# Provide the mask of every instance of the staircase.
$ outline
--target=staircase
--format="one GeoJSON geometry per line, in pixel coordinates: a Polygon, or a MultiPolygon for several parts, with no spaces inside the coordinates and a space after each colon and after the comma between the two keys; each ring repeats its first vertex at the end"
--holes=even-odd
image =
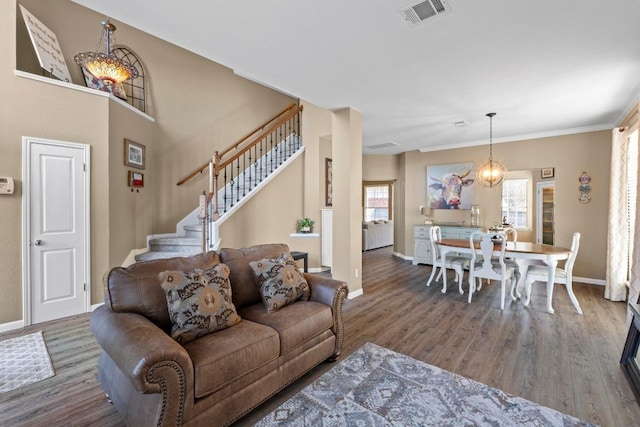
{"type": "MultiPolygon", "coordinates": [[[[215,215],[216,204],[212,200],[208,208],[208,217],[212,219],[207,222],[207,248],[216,250],[220,242],[218,227],[222,223],[286,167],[305,151],[297,132],[300,127],[283,132],[281,126],[276,126],[281,122],[277,122],[271,128],[277,127],[277,145],[273,143],[274,139],[273,132],[265,131],[260,134],[261,138],[252,144],[244,147],[241,154],[221,163],[216,173],[216,180],[220,180],[223,185],[214,184],[215,188],[221,187],[217,192],[217,215],[215,215]]],[[[175,234],[148,237],[148,247],[149,251],[135,256],[136,261],[188,256],[202,252],[203,230],[199,218],[199,208],[198,207],[179,223],[175,234]]],[[[203,172],[207,168],[203,167],[177,185],[183,183],[203,172]]],[[[299,116],[296,115],[296,124],[299,125],[299,116]]],[[[240,144],[235,144],[233,148],[238,150],[240,144]]]]}

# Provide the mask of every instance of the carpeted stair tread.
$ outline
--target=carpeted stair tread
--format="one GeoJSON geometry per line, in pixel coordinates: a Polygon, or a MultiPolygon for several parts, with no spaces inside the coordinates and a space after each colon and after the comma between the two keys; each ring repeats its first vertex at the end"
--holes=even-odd
{"type": "Polygon", "coordinates": [[[182,252],[171,252],[151,251],[140,254],[135,256],[136,262],[142,261],[146,261],[158,259],[164,259],[178,257],[187,257],[194,254],[202,252],[199,250],[192,253],[182,252]]]}

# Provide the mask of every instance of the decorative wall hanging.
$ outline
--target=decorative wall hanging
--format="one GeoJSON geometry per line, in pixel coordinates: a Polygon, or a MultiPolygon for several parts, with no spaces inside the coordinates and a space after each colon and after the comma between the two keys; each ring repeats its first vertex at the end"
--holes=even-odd
{"type": "Polygon", "coordinates": [[[325,158],[325,206],[332,206],[332,158],[325,158]]]}
{"type": "Polygon", "coordinates": [[[128,171],[128,186],[131,187],[144,187],[144,176],[145,175],[140,172],[134,171],[128,171]]]}
{"type": "Polygon", "coordinates": [[[427,166],[427,195],[429,206],[433,209],[470,209],[475,203],[475,188],[473,185],[475,181],[475,165],[473,162],[463,163],[427,166]]]}
{"type": "Polygon", "coordinates": [[[37,57],[41,67],[52,75],[63,81],[71,82],[70,74],[67,65],[55,34],[33,15],[29,12],[21,5],[19,5],[31,40],[36,52],[37,57]]]}
{"type": "Polygon", "coordinates": [[[578,179],[580,184],[579,188],[580,194],[579,200],[583,203],[587,203],[590,202],[591,198],[589,194],[591,191],[591,186],[589,185],[591,178],[584,170],[578,179]]]}
{"type": "Polygon", "coordinates": [[[124,139],[124,164],[127,166],[136,168],[141,169],[145,169],[145,146],[141,144],[135,142],[128,139],[124,139]]]}
{"type": "Polygon", "coordinates": [[[549,178],[553,178],[554,176],[554,168],[545,168],[541,169],[541,177],[542,179],[549,178]]]}

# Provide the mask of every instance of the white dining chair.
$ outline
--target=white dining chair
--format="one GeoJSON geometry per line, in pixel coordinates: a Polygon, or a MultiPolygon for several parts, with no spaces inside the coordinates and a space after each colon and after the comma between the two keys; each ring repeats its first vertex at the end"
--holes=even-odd
{"type": "MultiPolygon", "coordinates": [[[[463,267],[465,263],[470,262],[467,258],[456,256],[447,256],[445,262],[443,262],[437,242],[441,240],[441,231],[439,226],[430,226],[430,241],[432,253],[432,267],[431,274],[426,285],[428,287],[431,283],[438,269],[440,269],[439,275],[437,276],[436,281],[440,279],[443,273],[446,274],[446,269],[453,269],[456,274],[456,279],[458,283],[460,294],[463,294],[462,284],[464,272],[463,267]]],[[[446,281],[443,280],[443,284],[442,293],[446,293],[446,281]]]]}
{"type": "MultiPolygon", "coordinates": [[[[508,258],[508,256],[505,260],[505,264],[509,267],[513,267],[514,269],[515,280],[511,288],[510,292],[513,299],[517,299],[521,296],[517,288],[521,276],[520,273],[520,266],[514,258],[508,258]]],[[[517,229],[510,227],[506,227],[504,231],[506,242],[516,243],[518,238],[517,229]]],[[[528,263],[528,260],[522,259],[518,262],[523,263],[528,263]]]]}
{"type": "Polygon", "coordinates": [[[505,259],[506,237],[504,233],[500,232],[485,233],[477,231],[471,234],[469,240],[472,257],[469,269],[469,293],[468,302],[471,303],[473,294],[476,290],[476,280],[478,280],[478,291],[482,286],[481,279],[499,280],[501,284],[501,300],[500,302],[501,310],[504,310],[504,306],[506,286],[507,281],[511,282],[511,287],[515,286],[515,268],[506,264],[505,259]],[[480,246],[480,254],[476,252],[475,245],[479,239],[480,246]],[[498,254],[494,256],[495,250],[498,250],[498,254]],[[477,262],[481,254],[482,259],[477,262]],[[499,249],[495,247],[499,244],[499,249]]]}
{"type": "MultiPolygon", "coordinates": [[[[554,282],[555,283],[565,284],[570,299],[579,314],[583,313],[572,288],[572,271],[578,251],[581,236],[579,232],[574,232],[572,240],[571,251],[565,263],[564,268],[555,268],[555,279],[553,283],[547,283],[547,295],[553,295],[554,282]]],[[[525,279],[525,283],[526,299],[524,305],[528,306],[530,302],[532,283],[536,281],[544,282],[548,282],[548,269],[546,265],[531,265],[528,270],[525,279]]]]}

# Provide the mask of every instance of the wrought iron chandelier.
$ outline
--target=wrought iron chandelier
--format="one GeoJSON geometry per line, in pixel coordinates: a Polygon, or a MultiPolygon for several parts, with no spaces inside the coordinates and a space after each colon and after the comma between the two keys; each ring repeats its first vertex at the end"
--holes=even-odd
{"type": "Polygon", "coordinates": [[[476,178],[481,185],[487,187],[491,188],[502,183],[506,175],[506,168],[501,164],[493,159],[492,154],[492,120],[496,113],[487,113],[486,115],[490,120],[490,150],[489,161],[476,171],[476,178]]]}
{"type": "Polygon", "coordinates": [[[82,52],[75,55],[74,59],[77,64],[84,68],[97,78],[107,85],[117,84],[127,80],[138,77],[138,73],[137,69],[127,62],[116,57],[111,50],[111,45],[116,27],[108,20],[102,22],[102,30],[100,39],[97,47],[96,52],[82,52]]]}

